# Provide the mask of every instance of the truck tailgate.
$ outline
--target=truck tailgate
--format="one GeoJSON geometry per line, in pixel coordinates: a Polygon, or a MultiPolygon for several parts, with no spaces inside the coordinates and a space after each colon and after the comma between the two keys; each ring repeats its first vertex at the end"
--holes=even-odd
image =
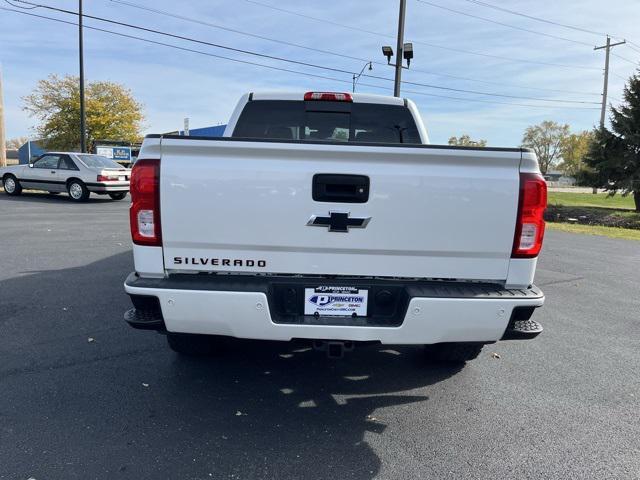
{"type": "Polygon", "coordinates": [[[179,139],[174,137],[161,139],[161,219],[164,261],[166,271],[203,271],[463,279],[484,280],[503,280],[507,278],[518,204],[520,151],[505,149],[476,150],[422,146],[373,146],[261,141],[257,142],[234,139],[179,139]],[[367,176],[371,183],[366,203],[315,202],[311,195],[314,174],[345,174],[367,176]],[[349,213],[349,218],[370,219],[364,228],[349,228],[347,232],[331,231],[327,228],[307,225],[313,216],[328,217],[330,212],[349,213]]]}

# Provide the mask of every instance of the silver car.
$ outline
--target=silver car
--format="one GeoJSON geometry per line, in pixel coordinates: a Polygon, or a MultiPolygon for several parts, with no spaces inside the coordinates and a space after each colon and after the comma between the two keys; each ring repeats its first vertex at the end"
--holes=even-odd
{"type": "Polygon", "coordinates": [[[92,192],[101,195],[107,194],[114,200],[120,200],[124,198],[129,190],[129,183],[131,171],[106,157],[97,155],[68,152],[49,152],[42,155],[27,165],[18,165],[0,168],[0,176],[5,192],[9,195],[19,195],[23,189],[30,189],[43,190],[55,194],[62,192],[67,192],[73,201],[85,201],[92,192]]]}

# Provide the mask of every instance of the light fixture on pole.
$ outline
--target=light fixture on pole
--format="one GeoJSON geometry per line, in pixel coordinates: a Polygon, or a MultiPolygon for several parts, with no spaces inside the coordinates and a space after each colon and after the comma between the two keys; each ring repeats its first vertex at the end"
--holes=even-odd
{"type": "Polygon", "coordinates": [[[406,11],[406,0],[400,0],[399,5],[399,17],[398,24],[396,61],[393,65],[391,62],[391,58],[394,54],[393,50],[391,46],[382,46],[382,53],[387,59],[388,65],[393,66],[395,70],[394,89],[394,97],[400,97],[401,78],[402,68],[409,68],[411,59],[413,58],[413,47],[412,43],[404,43],[404,31],[406,11]],[[407,67],[403,66],[403,59],[407,61],[407,67]]]}
{"type": "Polygon", "coordinates": [[[352,92],[355,92],[356,84],[359,79],[363,74],[364,71],[368,66],[368,70],[371,71],[372,69],[372,62],[370,61],[364,65],[359,74],[353,74],[352,81],[352,92]]]}
{"type": "Polygon", "coordinates": [[[391,65],[391,58],[393,57],[394,53],[392,47],[388,46],[383,46],[382,48],[382,52],[383,54],[387,59],[388,64],[391,65]]]}
{"type": "Polygon", "coordinates": [[[412,43],[404,43],[403,48],[403,57],[407,62],[407,68],[409,68],[411,59],[413,58],[413,47],[412,43]]]}
{"type": "Polygon", "coordinates": [[[402,59],[398,60],[398,54],[396,57],[396,62],[392,64],[391,59],[395,54],[391,46],[382,46],[382,52],[387,59],[387,64],[395,68],[396,69],[396,73],[394,89],[394,96],[400,96],[400,81],[401,83],[400,75],[401,69],[409,69],[410,63],[414,56],[412,43],[404,43],[401,50],[403,59],[406,60],[407,66],[402,65],[402,59]]]}

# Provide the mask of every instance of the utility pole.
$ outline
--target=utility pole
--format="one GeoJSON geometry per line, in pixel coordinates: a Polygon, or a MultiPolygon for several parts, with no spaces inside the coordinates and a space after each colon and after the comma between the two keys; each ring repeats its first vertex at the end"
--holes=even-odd
{"type": "Polygon", "coordinates": [[[402,65],[403,54],[404,36],[404,31],[406,7],[406,0],[400,0],[398,29],[395,72],[394,97],[400,97],[400,96],[402,65]]]}
{"type": "Polygon", "coordinates": [[[79,71],[80,93],[80,126],[81,140],[80,147],[82,153],[86,153],[86,125],[85,102],[85,93],[84,70],[83,47],[83,19],[82,0],[79,0],[78,27],[79,25],[79,71]]]}
{"type": "Polygon", "coordinates": [[[2,79],[2,69],[0,69],[0,167],[6,166],[6,144],[5,133],[4,110],[3,96],[2,79]]]}
{"type": "Polygon", "coordinates": [[[594,50],[605,49],[606,54],[605,55],[604,83],[603,87],[602,102],[600,122],[600,128],[603,128],[605,124],[606,112],[607,101],[608,85],[609,65],[610,53],[610,49],[615,46],[621,45],[626,43],[626,40],[612,44],[609,36],[607,34],[606,44],[602,46],[594,47],[594,50]]]}

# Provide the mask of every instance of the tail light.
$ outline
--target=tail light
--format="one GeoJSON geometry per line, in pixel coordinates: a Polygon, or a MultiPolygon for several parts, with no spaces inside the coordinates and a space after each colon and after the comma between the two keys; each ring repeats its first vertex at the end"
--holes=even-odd
{"type": "Polygon", "coordinates": [[[529,258],[536,257],[539,253],[542,247],[545,225],[544,218],[544,214],[547,204],[547,186],[545,180],[540,174],[534,173],[520,173],[520,188],[518,210],[514,241],[512,253],[512,258],[529,258]]]}
{"type": "Polygon", "coordinates": [[[155,159],[143,159],[136,162],[131,172],[130,189],[132,200],[130,208],[130,224],[133,243],[138,245],[155,246],[161,246],[160,203],[160,187],[159,183],[160,161],[155,159]]]}
{"type": "Polygon", "coordinates": [[[304,95],[304,101],[327,101],[348,102],[352,102],[352,96],[347,93],[323,92],[306,92],[304,95]]]}
{"type": "Polygon", "coordinates": [[[97,181],[100,182],[114,181],[118,181],[118,176],[104,175],[98,175],[97,177],[97,181]]]}

